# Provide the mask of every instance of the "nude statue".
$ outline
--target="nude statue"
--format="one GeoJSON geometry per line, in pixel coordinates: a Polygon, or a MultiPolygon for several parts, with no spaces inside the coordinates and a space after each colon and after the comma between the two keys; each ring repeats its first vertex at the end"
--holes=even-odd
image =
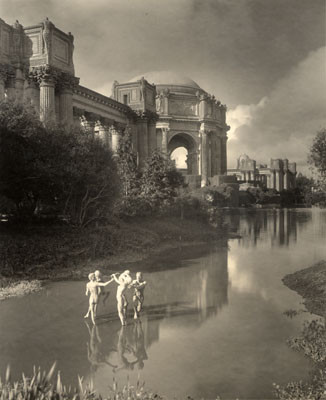
{"type": "Polygon", "coordinates": [[[117,302],[117,307],[118,313],[121,323],[122,327],[126,325],[127,310],[128,304],[127,300],[125,296],[125,292],[128,288],[131,283],[132,283],[132,279],[130,275],[130,271],[127,270],[125,271],[119,275],[119,279],[117,277],[118,274],[113,274],[114,279],[118,285],[116,296],[117,302]]]}
{"type": "Polygon", "coordinates": [[[107,286],[108,284],[112,282],[114,278],[113,277],[108,281],[104,283],[100,282],[97,282],[95,277],[95,273],[91,273],[88,275],[89,281],[86,286],[86,297],[89,293],[90,294],[89,301],[89,306],[88,311],[84,318],[88,318],[90,313],[91,314],[91,318],[94,325],[95,325],[95,321],[97,309],[99,298],[99,288],[107,286]]]}
{"type": "Polygon", "coordinates": [[[144,291],[145,287],[147,284],[147,282],[143,280],[142,274],[141,272],[137,272],[136,274],[136,278],[129,287],[134,288],[134,293],[133,298],[134,308],[133,306],[134,312],[134,319],[135,319],[139,318],[142,308],[144,300],[144,291]]]}
{"type": "MultiPolygon", "coordinates": [[[[104,306],[110,294],[110,291],[106,290],[105,288],[99,287],[98,289],[98,293],[101,299],[102,297],[103,299],[103,304],[104,306]]],[[[95,276],[97,282],[103,282],[101,271],[97,270],[94,272],[95,276]]],[[[113,281],[113,278],[112,279],[113,281]]]]}

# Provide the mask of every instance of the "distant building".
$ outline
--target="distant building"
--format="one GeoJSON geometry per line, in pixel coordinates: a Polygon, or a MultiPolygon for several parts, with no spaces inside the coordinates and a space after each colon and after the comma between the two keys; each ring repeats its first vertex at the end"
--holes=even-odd
{"type": "Polygon", "coordinates": [[[248,186],[258,186],[270,189],[275,189],[278,191],[292,189],[296,187],[296,162],[289,163],[288,159],[271,159],[269,166],[262,164],[257,165],[255,160],[250,159],[248,155],[244,154],[237,159],[237,165],[235,169],[228,169],[227,175],[236,177],[239,184],[248,184],[248,186]]]}

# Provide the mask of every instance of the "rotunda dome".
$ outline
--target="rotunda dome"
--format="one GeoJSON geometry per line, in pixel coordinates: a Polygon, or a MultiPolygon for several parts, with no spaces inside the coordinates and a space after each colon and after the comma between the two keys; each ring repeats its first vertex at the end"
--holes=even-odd
{"type": "Polygon", "coordinates": [[[179,73],[172,71],[151,71],[135,77],[128,82],[134,82],[139,80],[143,77],[151,84],[155,84],[156,86],[173,87],[186,87],[196,89],[196,90],[201,89],[199,85],[194,81],[190,78],[179,73]]]}

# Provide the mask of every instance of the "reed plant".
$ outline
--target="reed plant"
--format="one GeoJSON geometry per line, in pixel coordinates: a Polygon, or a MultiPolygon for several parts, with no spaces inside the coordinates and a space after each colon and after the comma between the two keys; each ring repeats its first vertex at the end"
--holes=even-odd
{"type": "Polygon", "coordinates": [[[62,383],[60,371],[57,372],[55,378],[56,363],[54,363],[48,372],[43,371],[39,368],[34,367],[32,377],[28,378],[23,372],[21,380],[13,382],[11,379],[10,367],[8,366],[6,371],[5,378],[0,380],[0,400],[137,400],[159,400],[163,398],[158,395],[144,389],[144,385],[138,381],[136,386],[131,386],[128,379],[127,384],[119,388],[117,381],[113,378],[113,384],[109,388],[109,392],[104,396],[95,391],[92,381],[88,383],[83,383],[83,378],[78,376],[78,388],[68,387],[62,383]]]}

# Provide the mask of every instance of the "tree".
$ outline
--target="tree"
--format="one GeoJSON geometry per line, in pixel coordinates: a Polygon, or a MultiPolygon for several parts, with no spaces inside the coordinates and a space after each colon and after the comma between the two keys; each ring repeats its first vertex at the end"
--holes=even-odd
{"type": "Polygon", "coordinates": [[[318,131],[313,141],[308,158],[308,162],[317,169],[320,175],[322,180],[326,180],[326,127],[318,131]]]}
{"type": "Polygon", "coordinates": [[[9,102],[2,102],[0,106],[0,195],[10,200],[14,205],[13,213],[20,218],[32,217],[49,209],[55,215],[68,214],[72,222],[80,226],[84,226],[97,219],[106,217],[118,193],[118,178],[116,166],[110,150],[105,148],[100,141],[89,132],[80,128],[67,129],[62,126],[54,124],[45,126],[41,123],[34,112],[20,104],[9,102]]]}
{"type": "Polygon", "coordinates": [[[68,179],[65,181],[64,194],[61,200],[61,204],[64,204],[63,213],[68,213],[76,225],[81,226],[85,226],[94,221],[109,218],[114,204],[120,193],[120,181],[117,172],[117,167],[110,150],[104,147],[100,139],[96,138],[92,133],[82,129],[77,129],[72,133],[75,138],[74,146],[71,149],[69,160],[66,164],[66,168],[65,172],[68,179]]]}
{"type": "Polygon", "coordinates": [[[126,130],[120,137],[117,152],[117,158],[116,158],[118,169],[118,173],[120,177],[122,186],[122,195],[127,198],[137,195],[139,192],[139,173],[137,165],[137,156],[133,150],[131,136],[129,130],[126,130]]]}
{"type": "Polygon", "coordinates": [[[141,196],[150,204],[152,208],[171,202],[173,198],[177,196],[177,188],[181,187],[183,183],[183,177],[181,173],[177,171],[173,162],[157,151],[154,151],[150,157],[146,161],[142,172],[141,185],[141,196]]]}

